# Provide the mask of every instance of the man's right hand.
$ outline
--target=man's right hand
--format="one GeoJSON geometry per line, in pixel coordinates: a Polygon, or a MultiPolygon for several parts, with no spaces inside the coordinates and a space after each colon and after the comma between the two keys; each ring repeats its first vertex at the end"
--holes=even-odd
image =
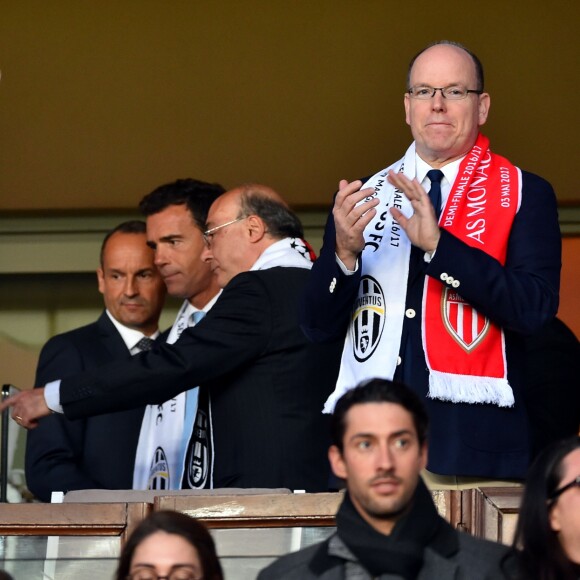
{"type": "Polygon", "coordinates": [[[348,270],[354,270],[358,256],[363,249],[365,244],[363,233],[365,228],[376,215],[376,207],[379,203],[379,199],[374,197],[365,203],[357,204],[374,193],[373,188],[359,189],[363,186],[361,181],[357,180],[350,183],[346,180],[341,180],[339,184],[339,190],[335,198],[333,212],[336,234],[336,254],[348,270]]]}
{"type": "Polygon", "coordinates": [[[0,413],[7,408],[12,407],[12,418],[21,426],[27,429],[32,429],[36,427],[40,418],[50,415],[51,411],[46,404],[44,396],[44,388],[37,388],[39,389],[25,390],[8,398],[0,404],[0,413]]]}

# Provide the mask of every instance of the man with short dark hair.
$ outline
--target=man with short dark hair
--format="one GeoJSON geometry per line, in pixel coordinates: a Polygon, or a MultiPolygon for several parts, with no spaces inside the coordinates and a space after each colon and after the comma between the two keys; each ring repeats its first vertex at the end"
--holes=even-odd
{"type": "Polygon", "coordinates": [[[260,573],[259,580],[309,580],[317,578],[328,580],[414,579],[423,580],[495,580],[504,576],[499,565],[509,548],[469,536],[452,528],[437,512],[430,494],[419,475],[427,462],[427,414],[419,398],[404,385],[382,379],[374,379],[349,391],[338,400],[332,420],[332,445],[329,450],[329,457],[334,474],[346,480],[347,492],[336,516],[337,532],[326,541],[281,558],[260,573]]]}
{"type": "Polygon", "coordinates": [[[490,149],[489,139],[480,133],[490,108],[490,95],[485,92],[482,66],[474,54],[455,42],[441,41],[422,50],[411,62],[404,99],[405,118],[414,140],[401,159],[363,182],[342,180],[325,231],[323,248],[313,270],[302,304],[302,327],[311,340],[321,341],[343,337],[345,344],[337,388],[325,409],[330,413],[336,398],[363,379],[378,377],[400,380],[418,393],[427,406],[432,426],[427,481],[436,489],[524,478],[530,458],[529,422],[522,395],[525,384],[524,338],[555,316],[558,306],[561,246],[556,199],[550,183],[533,174],[523,171],[490,149]]]}
{"type": "MultiPolygon", "coordinates": [[[[208,265],[200,259],[204,246],[203,233],[210,205],[225,191],[221,185],[188,178],[164,184],[144,197],[139,204],[140,211],[147,219],[147,243],[155,253],[155,263],[171,296],[184,300],[166,340],[168,344],[175,343],[185,328],[194,326],[212,307],[218,299],[220,288],[208,265]]],[[[188,389],[160,404],[150,405],[146,408],[138,444],[133,483],[133,489],[200,489],[212,487],[212,470],[213,458],[211,410],[208,392],[200,390],[195,383],[187,383],[183,386],[188,389]]]]}
{"type": "MultiPolygon", "coordinates": [[[[124,365],[109,365],[98,371],[63,380],[56,394],[67,416],[80,417],[145,403],[161,403],[195,383],[210,393],[215,446],[214,487],[282,487],[313,492],[326,490],[328,486],[327,419],[319,411],[335,382],[341,346],[339,342],[326,345],[311,345],[299,329],[297,318],[297,302],[307,280],[312,263],[309,249],[303,241],[301,224],[280,196],[269,187],[253,184],[236,188],[217,198],[210,208],[205,235],[207,246],[202,255],[224,292],[199,325],[185,329],[175,345],[162,345],[124,365]]],[[[6,402],[3,406],[14,405],[13,416],[24,427],[34,427],[37,419],[49,413],[44,394],[23,392],[6,402]]],[[[170,235],[152,236],[148,221],[148,235],[159,253],[159,241],[179,246],[181,240],[170,235]]]]}
{"type": "MultiPolygon", "coordinates": [[[[109,232],[103,240],[100,255],[100,266],[97,271],[98,287],[104,299],[105,310],[95,323],[52,337],[41,350],[37,370],[35,384],[41,386],[53,380],[100,367],[113,360],[126,361],[134,354],[142,351],[149,338],[156,339],[159,334],[158,321],[165,298],[165,286],[154,264],[154,253],[146,244],[145,222],[129,221],[121,224],[109,232]]],[[[140,407],[131,410],[103,415],[77,421],[70,421],[61,415],[51,415],[35,430],[28,433],[25,463],[27,484],[32,493],[42,501],[50,501],[52,491],[67,491],[81,489],[131,489],[136,449],[144,408],[140,407]]]]}

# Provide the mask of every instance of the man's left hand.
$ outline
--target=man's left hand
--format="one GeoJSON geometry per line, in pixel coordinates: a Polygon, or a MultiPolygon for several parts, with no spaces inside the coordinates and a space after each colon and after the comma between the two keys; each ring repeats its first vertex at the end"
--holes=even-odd
{"type": "Polygon", "coordinates": [[[44,388],[39,388],[21,392],[8,398],[0,404],[0,413],[11,406],[12,410],[12,418],[21,426],[27,429],[32,429],[36,427],[40,418],[50,415],[51,411],[46,404],[44,396],[44,388]]]}
{"type": "Polygon", "coordinates": [[[412,217],[406,218],[398,208],[390,208],[391,213],[406,233],[412,244],[431,254],[436,250],[440,237],[440,232],[433,206],[427,193],[416,179],[410,180],[402,173],[397,173],[390,171],[388,175],[388,181],[394,186],[403,192],[410,201],[414,211],[412,217]]]}

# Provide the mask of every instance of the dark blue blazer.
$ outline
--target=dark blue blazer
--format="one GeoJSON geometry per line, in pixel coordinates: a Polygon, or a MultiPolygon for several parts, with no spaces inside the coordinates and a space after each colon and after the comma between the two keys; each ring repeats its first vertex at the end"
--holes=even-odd
{"type": "MultiPolygon", "coordinates": [[[[424,252],[412,247],[405,308],[415,311],[414,318],[405,316],[400,346],[400,362],[394,378],[405,382],[423,398],[431,419],[428,469],[437,474],[472,476],[490,478],[524,478],[530,455],[530,436],[528,419],[522,398],[522,389],[526,388],[524,372],[525,368],[524,336],[537,330],[555,316],[558,307],[561,260],[561,243],[555,194],[549,183],[534,174],[523,172],[523,191],[521,207],[515,218],[510,235],[505,266],[479,249],[470,247],[443,229],[436,253],[430,263],[424,262],[424,252]],[[421,338],[422,299],[425,276],[431,276],[440,281],[442,272],[461,282],[457,292],[480,312],[502,327],[505,333],[508,379],[514,391],[515,407],[507,409],[485,404],[455,404],[427,398],[428,374],[421,338]]],[[[324,341],[345,335],[354,300],[358,290],[361,268],[352,276],[344,275],[336,262],[334,221],[330,213],[326,227],[321,255],[315,264],[301,304],[301,323],[304,331],[312,341],[324,341]]]]}
{"type": "MultiPolygon", "coordinates": [[[[51,492],[84,489],[131,489],[136,449],[144,410],[142,406],[128,411],[103,415],[87,419],[71,421],[60,415],[54,414],[40,421],[37,428],[28,432],[25,463],[27,484],[31,492],[42,501],[50,501],[51,492]]],[[[80,372],[99,368],[113,360],[129,360],[131,355],[120,335],[104,311],[99,319],[94,323],[51,338],[42,349],[37,369],[35,386],[43,386],[50,381],[67,377],[80,372]]]]}

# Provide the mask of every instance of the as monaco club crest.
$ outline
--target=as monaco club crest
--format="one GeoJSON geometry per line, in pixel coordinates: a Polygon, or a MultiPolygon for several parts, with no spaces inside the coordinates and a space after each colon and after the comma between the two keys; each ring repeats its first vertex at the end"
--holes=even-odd
{"type": "Polygon", "coordinates": [[[463,298],[452,289],[446,288],[442,300],[442,318],[447,330],[452,337],[464,350],[468,352],[474,349],[484,338],[489,330],[490,324],[488,318],[479,314],[476,310],[463,300],[463,298]]]}
{"type": "Polygon", "coordinates": [[[382,289],[378,282],[371,276],[366,275],[361,278],[358,297],[353,310],[353,319],[351,329],[353,345],[353,353],[356,360],[362,362],[368,359],[374,353],[382,334],[385,322],[385,302],[382,289]]]}

